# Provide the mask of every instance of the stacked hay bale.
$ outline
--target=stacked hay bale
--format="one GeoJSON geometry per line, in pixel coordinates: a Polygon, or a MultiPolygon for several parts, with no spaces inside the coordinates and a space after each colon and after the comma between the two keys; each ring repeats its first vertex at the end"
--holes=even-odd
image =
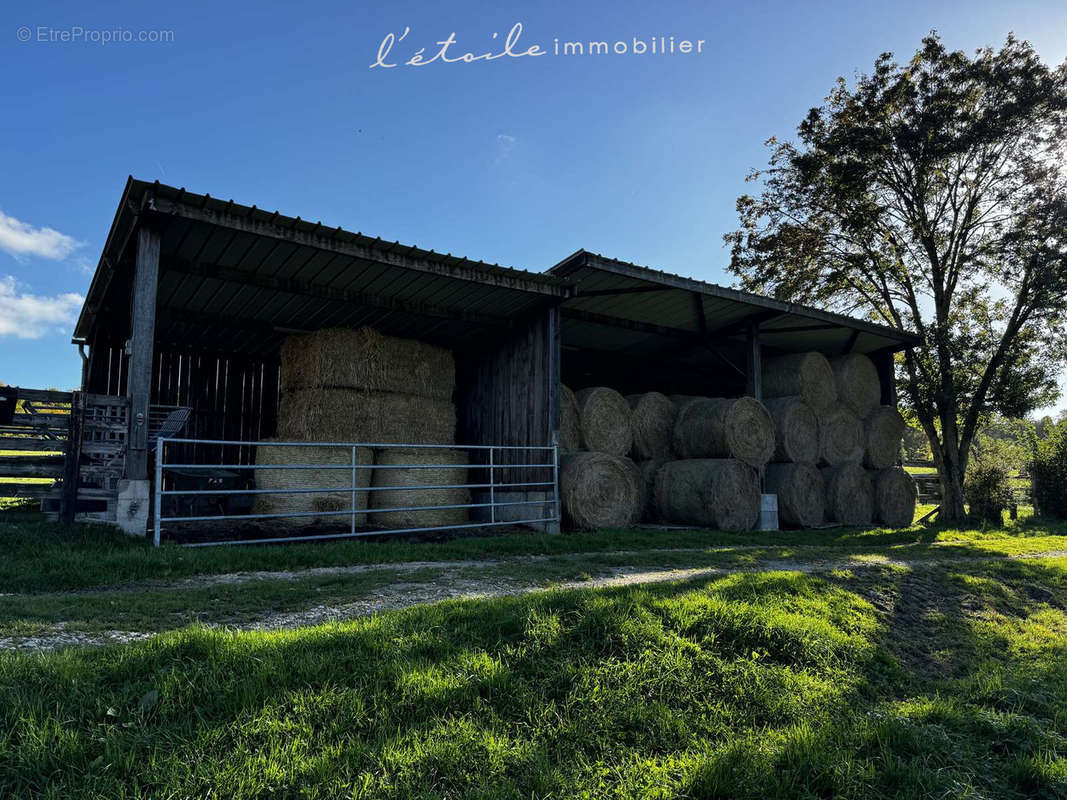
{"type": "Polygon", "coordinates": [[[812,467],[819,467],[824,490],[824,519],[842,524],[866,524],[907,519],[909,525],[912,512],[905,509],[909,492],[905,482],[911,480],[902,469],[881,477],[882,472],[898,464],[904,421],[895,407],[880,405],[882,389],[877,369],[869,358],[860,354],[849,354],[829,360],[817,353],[802,353],[771,359],[764,364],[764,391],[770,399],[766,402],[776,426],[775,463],[767,470],[766,490],[779,494],[780,519],[787,525],[809,527],[817,516],[809,498],[819,493],[810,490],[815,481],[812,467]]]}
{"type": "Polygon", "coordinates": [[[904,470],[896,468],[904,426],[898,410],[882,405],[878,371],[866,356],[852,354],[830,360],[814,351],[768,359],[763,366],[765,404],[751,398],[712,398],[649,392],[622,398],[613,390],[599,387],[575,393],[563,386],[561,402],[564,452],[579,450],[583,458],[569,459],[560,476],[565,515],[577,527],[624,526],[632,504],[637,510],[635,520],[740,530],[753,526],[760,515],[760,469],[764,468],[764,490],[778,495],[779,520],[785,527],[810,528],[829,523],[909,525],[914,506],[914,488],[904,470]]]}
{"type": "Polygon", "coordinates": [[[657,465],[650,501],[646,507],[660,521],[676,524],[714,527],[725,530],[744,530],[754,526],[759,516],[760,490],[758,470],[771,458],[775,449],[774,423],[768,410],[754,398],[714,398],[678,395],[671,397],[678,409],[671,438],[671,447],[675,460],[657,465]]]}
{"type": "Polygon", "coordinates": [[[587,530],[628,526],[637,521],[641,508],[641,479],[638,469],[630,459],[606,453],[586,451],[567,455],[563,458],[559,477],[560,485],[560,497],[566,523],[572,528],[587,530]]]}
{"type": "Polygon", "coordinates": [[[656,507],[666,521],[677,524],[702,526],[734,531],[751,529],[759,517],[760,490],[757,472],[750,466],[736,459],[686,459],[666,463],[656,473],[654,493],[656,507]]]}
{"type": "Polygon", "coordinates": [[[613,527],[624,527],[639,521],[645,502],[641,472],[628,456],[634,443],[633,414],[630,405],[621,394],[607,387],[593,387],[574,392],[561,384],[561,460],[559,476],[560,498],[565,522],[569,527],[588,530],[613,527]]]}
{"type": "Polygon", "coordinates": [[[775,445],[773,421],[767,409],[758,401],[751,397],[731,398],[681,398],[673,433],[673,450],[678,457],[685,459],[714,458],[732,458],[757,468],[767,463],[773,454],[775,445]]]}
{"type": "MultiPolygon", "coordinates": [[[[452,400],[455,383],[455,362],[448,350],[415,340],[385,336],[369,327],[357,330],[331,329],[286,338],[281,349],[281,395],[278,414],[278,438],[285,441],[447,444],[455,443],[456,413],[452,400]]],[[[399,487],[382,491],[356,493],[362,509],[469,504],[467,489],[417,490],[418,485],[466,484],[465,469],[465,456],[455,450],[428,448],[405,449],[381,448],[375,458],[384,467],[371,478],[370,470],[360,470],[361,487],[399,487]],[[403,465],[442,464],[440,469],[403,469],[403,465]]],[[[466,509],[429,509],[424,511],[369,513],[364,521],[376,526],[424,527],[462,523],[466,518],[466,509]]],[[[349,487],[352,475],[341,470],[256,470],[256,484],[265,488],[297,488],[312,477],[320,482],[333,473],[349,487]]],[[[310,510],[325,502],[320,494],[259,495],[256,509],[285,506],[287,510],[310,510]]],[[[272,452],[299,448],[260,448],[256,461],[265,464],[288,454],[272,452]]],[[[327,450],[351,460],[351,451],[344,448],[322,448],[323,452],[307,463],[330,463],[327,450]]],[[[328,487],[336,485],[327,481],[318,485],[328,487]]],[[[349,492],[344,507],[351,501],[349,492]]]]}
{"type": "MultiPolygon", "coordinates": [[[[353,474],[352,469],[283,469],[266,467],[285,464],[312,464],[328,466],[352,466],[352,448],[342,447],[261,445],[257,449],[256,464],[263,467],[255,470],[256,489],[325,489],[320,493],[274,494],[257,494],[253,514],[300,513],[306,516],[275,518],[272,523],[287,527],[297,527],[316,524],[350,525],[354,498],[356,513],[355,525],[366,525],[367,491],[352,492],[353,474]],[[346,511],[338,515],[320,515],[328,511],[346,511]]],[[[355,472],[355,484],[358,489],[364,489],[371,484],[371,470],[358,468],[355,472]]],[[[373,464],[373,449],[357,447],[356,456],[357,465],[368,466],[373,464]]]]}
{"type": "Polygon", "coordinates": [[[371,508],[396,509],[406,506],[431,506],[435,508],[382,511],[373,515],[373,525],[389,528],[418,528],[464,524],[468,518],[468,509],[449,507],[470,503],[469,490],[452,488],[421,489],[420,486],[453,486],[466,484],[468,456],[464,451],[448,448],[391,448],[378,450],[371,485],[382,490],[372,492],[371,508]]]}
{"type": "MultiPolygon", "coordinates": [[[[766,406],[774,423],[775,447],[772,460],[765,471],[765,490],[778,496],[779,524],[793,528],[810,528],[822,525],[825,514],[825,494],[821,477],[816,466],[819,456],[819,418],[803,394],[792,394],[767,399],[766,406]]],[[[809,388],[806,395],[821,398],[825,403],[826,393],[809,388]]],[[[818,360],[794,359],[792,363],[802,365],[819,364],[818,360]]],[[[778,385],[789,387],[779,372],[778,385]]],[[[804,385],[799,381],[792,384],[792,388],[802,390],[804,385]]]]}

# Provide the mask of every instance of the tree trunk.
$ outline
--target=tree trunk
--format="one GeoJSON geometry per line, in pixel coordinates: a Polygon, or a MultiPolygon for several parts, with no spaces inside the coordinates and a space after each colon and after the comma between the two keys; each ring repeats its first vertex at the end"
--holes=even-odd
{"type": "Polygon", "coordinates": [[[965,520],[966,514],[963,492],[963,480],[961,466],[954,458],[944,458],[938,466],[939,475],[941,486],[941,501],[938,522],[959,522],[965,520]]]}

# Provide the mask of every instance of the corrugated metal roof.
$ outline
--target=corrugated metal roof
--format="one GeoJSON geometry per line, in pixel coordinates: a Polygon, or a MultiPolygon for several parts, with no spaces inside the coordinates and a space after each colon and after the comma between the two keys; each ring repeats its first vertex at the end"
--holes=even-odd
{"type": "Polygon", "coordinates": [[[132,272],[133,232],[141,222],[155,225],[162,231],[158,295],[157,340],[193,348],[268,353],[284,334],[277,329],[309,330],[336,325],[374,324],[389,334],[418,336],[452,346],[495,326],[506,326],[517,316],[565,297],[571,290],[567,279],[454,256],[335,228],[169,186],[129,179],[75,331],[75,338],[88,338],[109,305],[119,314],[132,272]]]}
{"type": "Polygon", "coordinates": [[[120,332],[127,318],[136,228],[149,223],[162,232],[156,338],[168,346],[227,352],[271,353],[287,331],[371,324],[389,334],[423,338],[453,347],[547,304],[563,304],[562,342],[566,347],[656,356],[672,341],[684,345],[739,337],[747,321],[760,320],[763,345],[772,350],[898,350],[919,342],[913,334],[832,313],[766,298],[578,250],[544,274],[500,266],[393,242],[153,182],[128,178],[74,335],[88,340],[100,322],[120,332]]]}
{"type": "Polygon", "coordinates": [[[743,338],[748,322],[759,322],[761,341],[766,348],[783,352],[814,350],[830,353],[851,351],[865,353],[881,350],[900,350],[920,343],[913,333],[801,305],[768,298],[579,250],[547,272],[575,283],[575,294],[563,303],[562,344],[636,354],[663,353],[664,342],[703,340],[710,341],[743,338]]]}

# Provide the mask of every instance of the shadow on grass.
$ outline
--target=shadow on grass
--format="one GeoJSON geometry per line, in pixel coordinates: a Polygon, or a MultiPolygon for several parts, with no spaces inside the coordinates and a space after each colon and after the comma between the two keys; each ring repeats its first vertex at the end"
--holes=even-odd
{"type": "Polygon", "coordinates": [[[199,795],[223,791],[231,797],[285,796],[303,792],[322,797],[502,797],[605,795],[703,797],[927,797],[972,794],[1001,797],[1054,796],[1065,788],[1062,777],[1067,693],[1062,634],[1067,576],[1051,565],[1017,562],[811,576],[783,572],[744,574],[674,584],[443,603],[337,625],[270,634],[241,634],[190,628],[141,645],[40,656],[0,656],[0,796],[199,795]]]}

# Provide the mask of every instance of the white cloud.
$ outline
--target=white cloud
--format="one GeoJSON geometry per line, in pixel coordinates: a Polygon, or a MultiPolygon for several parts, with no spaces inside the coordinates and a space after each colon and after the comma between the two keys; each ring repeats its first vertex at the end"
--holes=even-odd
{"type": "Polygon", "coordinates": [[[36,228],[0,211],[0,248],[16,257],[33,256],[54,260],[63,260],[83,244],[68,236],[48,227],[36,228]]]}
{"type": "Polygon", "coordinates": [[[503,133],[499,133],[496,137],[495,163],[499,164],[509,159],[517,143],[516,137],[503,133]]]}
{"type": "Polygon", "coordinates": [[[84,300],[83,296],[74,292],[48,296],[19,293],[14,276],[0,277],[0,337],[13,336],[22,339],[32,339],[39,338],[56,329],[64,330],[75,321],[76,315],[84,300]]]}

